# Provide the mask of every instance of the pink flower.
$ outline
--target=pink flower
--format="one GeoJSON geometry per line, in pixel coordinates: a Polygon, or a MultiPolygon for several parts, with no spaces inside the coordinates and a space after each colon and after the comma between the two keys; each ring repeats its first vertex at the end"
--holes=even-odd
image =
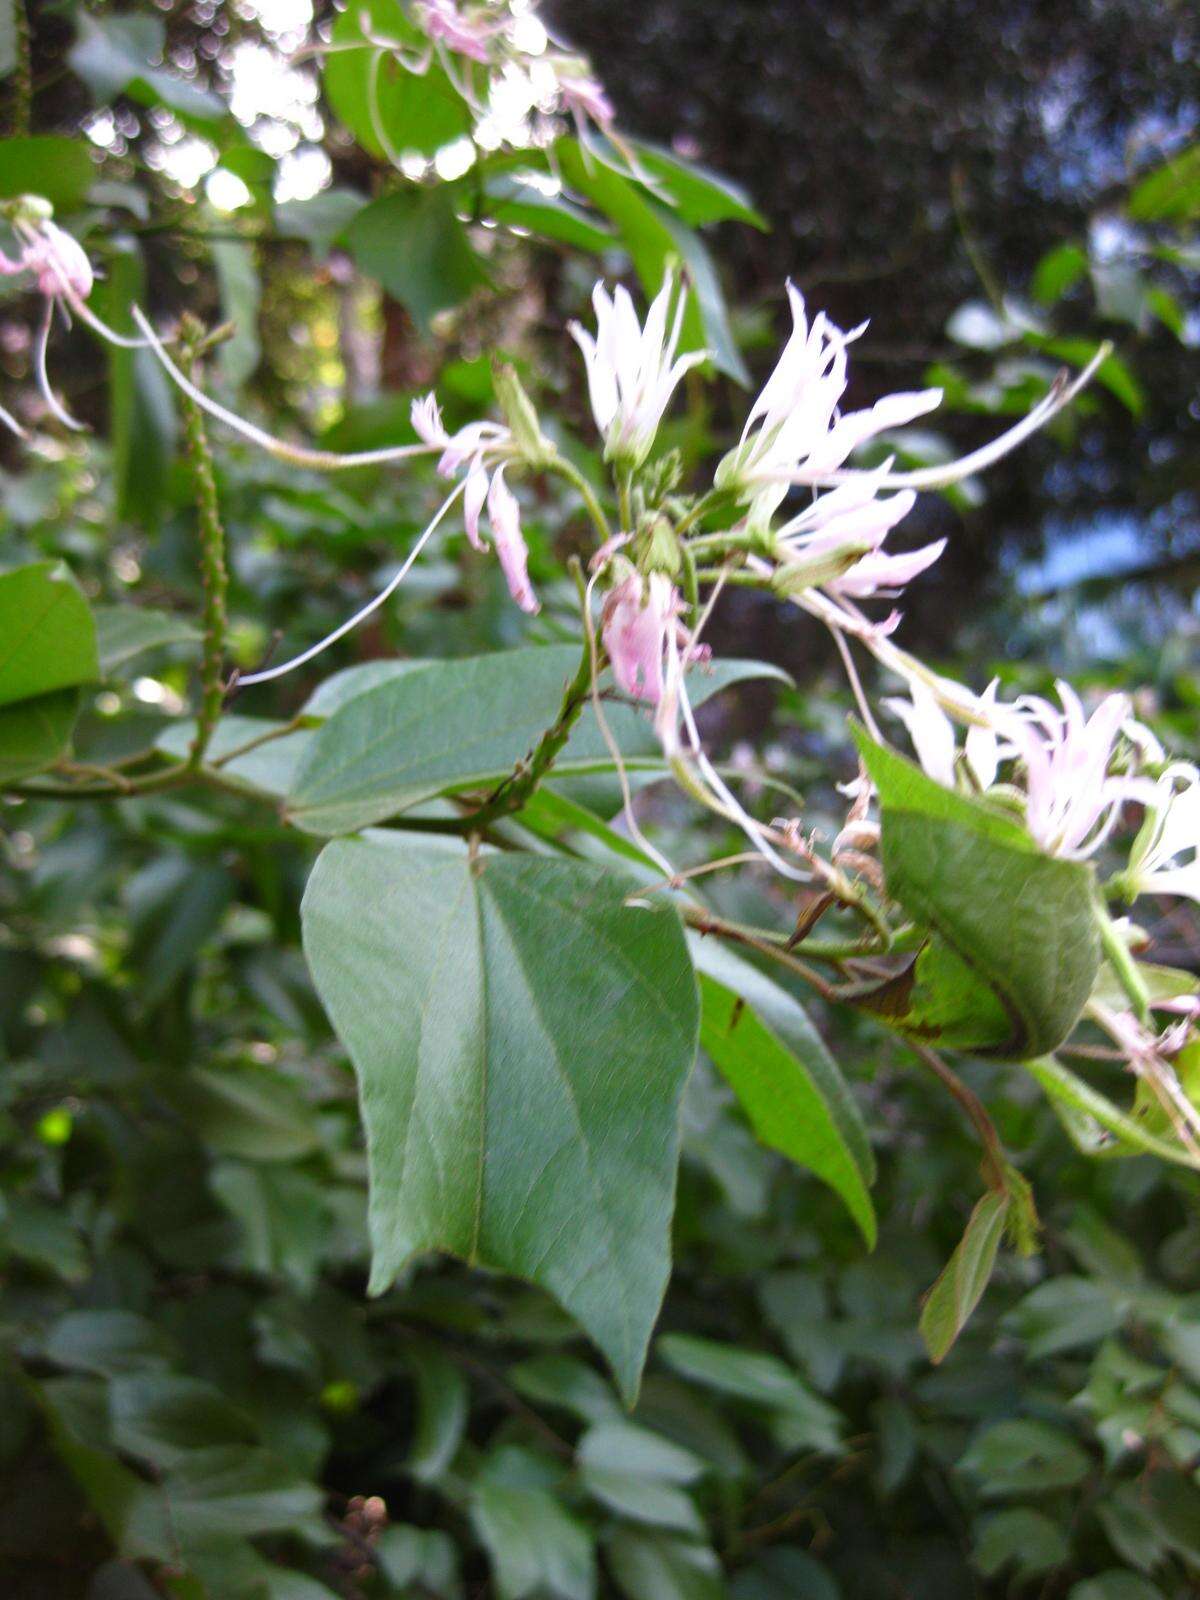
{"type": "Polygon", "coordinates": [[[85,251],[74,237],[48,219],[34,226],[26,225],[20,228],[23,245],[19,257],[14,261],[0,252],[0,275],[11,276],[27,271],[33,273],[38,291],[49,300],[86,300],[94,287],[94,272],[85,251]]]}
{"type": "Polygon", "coordinates": [[[1106,841],[1127,800],[1154,801],[1154,785],[1148,780],[1109,771],[1121,730],[1130,715],[1130,703],[1124,694],[1107,695],[1088,719],[1074,690],[1060,679],[1056,686],[1062,710],[1041,697],[1022,696],[1005,722],[1005,732],[1025,768],[1026,824],[1033,837],[1047,853],[1075,860],[1087,859],[1106,841]]]}
{"type": "Polygon", "coordinates": [[[511,594],[520,608],[530,614],[536,614],[541,609],[528,577],[528,549],[521,530],[518,502],[504,480],[504,470],[502,466],[493,475],[487,501],[488,512],[495,548],[511,594]]]}
{"type": "MultiPolygon", "coordinates": [[[[905,723],[922,769],[944,787],[954,789],[958,786],[959,754],[955,726],[930,684],[916,677],[909,685],[910,700],[888,698],[882,702],[905,723]]],[[[970,782],[981,792],[995,785],[1002,756],[1011,752],[998,736],[996,699],[997,679],[978,697],[955,685],[953,703],[959,715],[969,720],[963,757],[970,782]]]]}
{"type": "Polygon", "coordinates": [[[777,532],[776,557],[795,566],[800,582],[806,569],[813,574],[812,581],[834,593],[853,598],[869,598],[881,593],[893,595],[938,559],[946,546],[944,539],[902,556],[882,552],[881,547],[886,535],[912,508],[916,497],[910,490],[884,499],[877,498],[878,483],[888,470],[888,465],[821,496],[777,532]]]}
{"type": "Polygon", "coordinates": [[[586,73],[575,74],[562,72],[559,77],[558,86],[565,107],[576,119],[585,118],[594,122],[602,129],[608,128],[615,120],[615,110],[601,83],[586,73]]]}
{"type": "Polygon", "coordinates": [[[418,7],[418,18],[430,40],[443,42],[450,50],[486,65],[490,59],[488,41],[493,29],[477,17],[464,14],[453,0],[426,0],[418,7]]]}
{"type": "Polygon", "coordinates": [[[618,687],[629,696],[659,706],[664,692],[664,666],[667,650],[679,628],[678,618],[682,607],[676,590],[664,573],[654,573],[645,578],[639,572],[630,572],[606,597],[602,617],[602,636],[618,687]]]}

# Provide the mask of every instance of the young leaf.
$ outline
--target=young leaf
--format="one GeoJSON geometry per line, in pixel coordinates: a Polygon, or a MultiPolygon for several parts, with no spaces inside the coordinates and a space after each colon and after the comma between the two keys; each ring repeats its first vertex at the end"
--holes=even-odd
{"type": "Polygon", "coordinates": [[[870,1245],[875,1245],[876,1223],[868,1188],[874,1177],[873,1159],[858,1109],[835,1064],[797,1000],[756,969],[710,939],[692,939],[692,952],[700,973],[702,1008],[701,1044],[735,1092],[759,1140],[819,1176],[840,1195],[870,1245]]]}
{"type": "Polygon", "coordinates": [[[696,1051],[696,987],[679,921],[671,908],[626,907],[622,880],[581,863],[488,853],[473,864],[459,845],[417,846],[376,835],[328,845],[315,866],[303,904],[304,942],[319,993],[358,1071],[371,1170],[372,1289],[383,1290],[414,1252],[437,1249],[542,1284],[578,1319],[607,1357],[626,1396],[633,1397],[669,1270],[669,1231],[678,1156],[680,1096],[696,1051]]]}
{"type": "MultiPolygon", "coordinates": [[[[957,956],[984,979],[1011,1018],[1011,1034],[1002,1044],[987,1036],[977,1045],[981,1052],[1024,1059],[1055,1049],[1072,1031],[1093,988],[1100,965],[1100,946],[1094,918],[1092,870],[1085,864],[1044,856],[1016,821],[983,802],[969,800],[940,786],[912,763],[859,732],[855,736],[882,803],[882,860],[889,892],[917,922],[933,928],[957,956]]],[[[969,1034],[972,997],[964,990],[966,1007],[954,1034],[957,1045],[965,1047],[969,1034]]]]}
{"type": "Polygon", "coordinates": [[[950,1350],[978,1303],[990,1279],[1011,1203],[1008,1195],[989,1190],[975,1206],[961,1240],[927,1297],[920,1319],[920,1330],[933,1363],[939,1363],[950,1350]]]}

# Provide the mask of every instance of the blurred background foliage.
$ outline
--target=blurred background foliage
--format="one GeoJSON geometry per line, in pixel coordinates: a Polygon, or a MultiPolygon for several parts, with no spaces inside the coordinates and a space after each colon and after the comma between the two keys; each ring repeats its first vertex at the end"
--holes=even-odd
{"type": "MultiPolygon", "coordinates": [[[[311,851],[257,804],[173,795],[89,808],[7,801],[0,817],[0,1271],[0,1575],[12,1600],[372,1600],[375,1596],[673,1600],[852,1600],[1013,1595],[1049,1600],[1184,1600],[1200,1587],[1200,1229],[1195,1178],[1139,1160],[1081,1162],[1054,1114],[1015,1070],[969,1067],[1042,1205],[1042,1253],[1004,1257],[979,1313],[942,1367],[931,1368],[915,1329],[921,1298],[957,1240],[978,1191],[978,1150],[954,1110],[901,1045],[863,1021],[840,1024],[833,1045],[866,1108],[879,1162],[880,1246],[869,1256],[833,1195],[757,1144],[703,1062],[689,1091],[674,1274],[641,1403],[629,1417],[571,1324],[532,1289],[430,1261],[380,1300],[366,1301],[365,1173],[351,1074],[322,1017],[298,948],[298,905],[311,851]]],[[[1151,685],[1142,708],[1180,753],[1200,749],[1194,586],[1198,534],[1196,15],[1188,6],[1113,0],[1005,7],[888,0],[865,12],[780,0],[573,1],[556,20],[593,58],[629,129],[740,181],[769,230],[734,196],[693,202],[730,303],[730,367],[770,362],[787,274],[844,326],[873,318],[856,351],[854,404],[935,378],[949,392],[944,434],[903,440],[913,462],[984,437],[1109,336],[1117,351],[1087,403],[969,494],[929,500],[905,527],[913,544],[948,532],[949,555],[910,595],[905,627],[947,658],[1034,688],[1063,669],[1092,684],[1151,685]]],[[[302,428],[343,449],[405,438],[409,395],[436,379],[452,423],[488,408],[494,347],[516,359],[543,408],[575,424],[587,407],[563,331],[600,268],[626,271],[631,221],[585,211],[482,227],[513,195],[465,175],[402,190],[319,96],[320,61],[294,61],[309,15],[285,0],[136,9],[32,3],[32,135],[73,134],[74,154],[2,147],[0,189],[46,188],[104,265],[114,315],[142,288],[155,309],[237,319],[210,379],[275,429],[302,428]]],[[[98,435],[83,444],[43,428],[29,384],[28,303],[2,285],[0,374],[37,441],[3,444],[4,562],[64,555],[96,605],[130,598],[177,619],[197,609],[194,514],[169,394],[145,362],[107,354],[81,330],[55,334],[54,381],[98,435]]],[[[233,558],[233,643],[243,665],[316,639],[392,570],[429,512],[427,472],[311,476],[220,439],[217,474],[233,558]]],[[[713,741],[810,791],[806,821],[836,814],[817,777],[845,750],[847,698],[820,639],[765,598],[729,597],[713,643],[787,667],[795,689],[749,687],[710,712],[713,741]]],[[[493,570],[451,537],[422,564],[378,622],[341,646],[341,662],[502,648],[526,630],[493,570]]],[[[107,642],[104,685],[83,710],[75,759],[111,759],[144,746],[190,693],[196,643],[179,621],[159,638],[107,642]]],[[[554,490],[536,484],[525,510],[548,639],[568,615],[562,563],[579,538],[554,490]]],[[[693,385],[673,435],[689,470],[723,441],[739,400],[729,378],[693,385]]],[[[1195,921],[1182,913],[1156,928],[1160,960],[1196,967],[1195,921]]],[[[663,830],[694,827],[666,793],[646,798],[663,830]]],[[[717,890],[733,914],[772,890],[745,881],[717,890]]],[[[269,708],[290,716],[312,685],[287,679],[269,708]]]]}

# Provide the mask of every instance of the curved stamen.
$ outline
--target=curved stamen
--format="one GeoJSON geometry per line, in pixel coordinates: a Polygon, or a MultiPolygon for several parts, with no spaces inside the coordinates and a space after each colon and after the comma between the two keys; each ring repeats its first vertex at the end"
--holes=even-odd
{"type": "MultiPolygon", "coordinates": [[[[881,475],[874,469],[876,482],[880,488],[930,490],[952,486],[986,469],[1015,449],[1070,405],[1112,353],[1112,344],[1106,341],[1098,349],[1085,368],[1069,383],[1059,375],[1047,396],[1016,425],[988,444],[955,461],[919,470],[881,475]]],[[[872,469],[843,469],[815,478],[784,472],[762,473],[763,483],[785,483],[824,488],[862,480],[872,469]]]]}
{"type": "Polygon", "coordinates": [[[421,443],[346,454],[315,450],[288,443],[269,434],[213,400],[194,385],[171,359],[140,307],[131,306],[131,314],[146,338],[146,342],[176,385],[204,410],[271,455],[291,463],[325,471],[344,470],[362,466],[384,464],[437,452],[439,446],[421,443]]]}
{"type": "Polygon", "coordinates": [[[29,436],[27,431],[6,408],[0,405],[0,425],[6,427],[20,439],[27,440],[29,436]]]}
{"type": "Polygon", "coordinates": [[[49,410],[62,425],[73,431],[81,432],[86,431],[86,426],[73,417],[56,397],[50,384],[47,367],[47,352],[55,301],[47,297],[34,346],[35,372],[38,388],[49,410]]]}
{"type": "Polygon", "coordinates": [[[384,588],[356,613],[320,641],[289,661],[273,668],[237,679],[237,687],[246,687],[278,678],[306,664],[348,633],[386,602],[401,584],[429,540],[465,488],[465,483],[455,487],[420,536],[395,575],[384,588]]]}

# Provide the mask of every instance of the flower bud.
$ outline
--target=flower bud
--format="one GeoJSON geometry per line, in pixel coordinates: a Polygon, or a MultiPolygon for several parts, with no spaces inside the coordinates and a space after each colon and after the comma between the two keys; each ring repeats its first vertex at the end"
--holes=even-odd
{"type": "Polygon", "coordinates": [[[515,370],[509,363],[495,365],[493,376],[495,393],[519,456],[531,468],[543,467],[556,458],[557,453],[554,445],[542,432],[536,411],[515,370]]]}
{"type": "Polygon", "coordinates": [[[673,579],[679,574],[682,566],[682,559],[677,536],[671,520],[663,514],[656,515],[642,533],[643,553],[641,565],[647,572],[661,572],[673,579]]]}

